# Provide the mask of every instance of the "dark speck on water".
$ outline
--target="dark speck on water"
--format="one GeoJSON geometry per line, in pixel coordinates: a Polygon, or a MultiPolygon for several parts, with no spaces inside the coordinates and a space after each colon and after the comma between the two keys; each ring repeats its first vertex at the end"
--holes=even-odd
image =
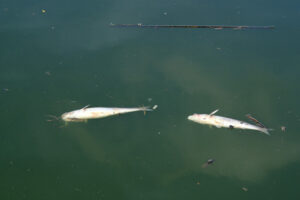
{"type": "Polygon", "coordinates": [[[210,164],[214,163],[215,160],[213,159],[209,159],[207,162],[207,164],[210,164]]]}
{"type": "Polygon", "coordinates": [[[210,165],[214,163],[216,161],[213,159],[209,159],[208,161],[207,159],[207,163],[206,161],[202,166],[202,168],[205,168],[210,165]]]}

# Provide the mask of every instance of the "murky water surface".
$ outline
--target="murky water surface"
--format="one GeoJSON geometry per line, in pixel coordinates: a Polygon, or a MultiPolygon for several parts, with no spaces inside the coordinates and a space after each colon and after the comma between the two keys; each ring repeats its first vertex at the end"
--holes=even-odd
{"type": "Polygon", "coordinates": [[[201,198],[210,199],[296,199],[299,194],[300,141],[299,126],[300,121],[299,40],[300,31],[299,20],[300,16],[299,1],[293,0],[288,2],[278,1],[212,1],[180,0],[158,1],[87,1],[15,1],[1,0],[0,5],[0,115],[1,124],[0,145],[0,199],[7,199],[197,199],[201,198]],[[59,121],[47,122],[47,115],[60,115],[65,112],[84,107],[89,104],[93,106],[120,107],[132,107],[146,105],[158,105],[157,110],[146,115],[140,112],[86,122],[65,125],[59,121]],[[219,115],[247,121],[245,114],[251,114],[273,129],[270,137],[258,132],[211,128],[187,120],[187,116],[194,113],[209,113],[219,107],[219,115]],[[174,24],[274,25],[276,30],[249,30],[245,31],[194,29],[141,29],[111,28],[107,25],[113,23],[174,24]],[[209,159],[215,159],[214,163],[202,169],[202,165],[209,159]],[[286,126],[286,132],[281,131],[281,126],[286,126]]]}

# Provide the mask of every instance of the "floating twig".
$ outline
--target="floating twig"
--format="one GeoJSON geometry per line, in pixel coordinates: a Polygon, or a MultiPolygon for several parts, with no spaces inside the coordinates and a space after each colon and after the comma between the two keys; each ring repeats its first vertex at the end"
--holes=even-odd
{"type": "Polygon", "coordinates": [[[199,29],[199,28],[220,30],[225,29],[241,30],[244,29],[273,29],[276,27],[274,26],[250,26],[240,25],[236,26],[232,25],[144,25],[140,23],[138,24],[112,24],[111,22],[110,26],[112,27],[127,28],[185,28],[192,29],[194,28],[199,29]]]}

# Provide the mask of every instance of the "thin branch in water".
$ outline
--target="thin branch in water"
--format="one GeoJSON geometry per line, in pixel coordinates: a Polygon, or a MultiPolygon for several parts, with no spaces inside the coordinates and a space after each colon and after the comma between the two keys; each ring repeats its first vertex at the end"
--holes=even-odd
{"type": "Polygon", "coordinates": [[[250,29],[273,29],[276,27],[274,26],[254,26],[240,25],[236,26],[232,25],[144,25],[140,23],[138,24],[112,24],[111,22],[110,27],[127,28],[178,28],[197,29],[212,29],[216,30],[229,29],[237,30],[250,29]]]}

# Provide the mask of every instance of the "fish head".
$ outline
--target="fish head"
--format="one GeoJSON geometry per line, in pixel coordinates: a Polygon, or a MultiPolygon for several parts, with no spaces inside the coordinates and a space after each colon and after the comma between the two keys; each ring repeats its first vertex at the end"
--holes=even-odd
{"type": "Polygon", "coordinates": [[[67,121],[71,121],[69,120],[70,118],[71,112],[65,112],[67,113],[63,113],[61,116],[62,120],[67,121]]]}
{"type": "Polygon", "coordinates": [[[81,117],[83,112],[85,111],[82,108],[81,110],[77,110],[69,112],[67,112],[61,115],[61,119],[64,121],[69,122],[82,122],[88,120],[81,117]]]}
{"type": "Polygon", "coordinates": [[[210,116],[206,114],[196,114],[195,112],[195,114],[188,116],[188,120],[189,120],[202,124],[209,124],[210,118],[210,116]]]}
{"type": "Polygon", "coordinates": [[[67,121],[67,122],[70,121],[76,121],[73,119],[76,119],[75,115],[77,114],[73,111],[69,112],[67,112],[61,115],[62,120],[67,121]]]}

